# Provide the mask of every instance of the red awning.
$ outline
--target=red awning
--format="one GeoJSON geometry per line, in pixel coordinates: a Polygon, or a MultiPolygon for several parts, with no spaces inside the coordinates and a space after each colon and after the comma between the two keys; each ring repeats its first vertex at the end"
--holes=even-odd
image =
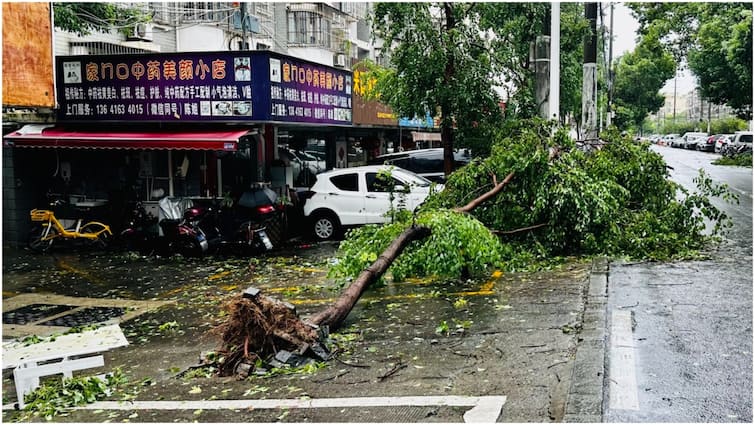
{"type": "Polygon", "coordinates": [[[4,136],[4,146],[35,147],[105,149],[163,149],[236,151],[239,138],[247,134],[249,130],[205,131],[167,132],[102,132],[68,131],[62,128],[41,128],[37,126],[27,126],[19,130],[4,136]]]}

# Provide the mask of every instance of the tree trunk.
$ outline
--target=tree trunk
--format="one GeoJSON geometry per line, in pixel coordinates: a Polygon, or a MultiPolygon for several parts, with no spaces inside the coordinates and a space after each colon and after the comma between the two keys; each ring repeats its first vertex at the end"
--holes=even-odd
{"type": "Polygon", "coordinates": [[[338,300],[326,309],[308,319],[307,322],[319,326],[328,325],[330,329],[336,329],[341,325],[363,293],[371,284],[380,278],[409,243],[430,236],[430,228],[419,226],[412,226],[400,234],[369,267],[364,270],[342,293],[338,300]]]}
{"type": "MultiPolygon", "coordinates": [[[[446,95],[444,96],[440,106],[441,111],[441,137],[444,159],[444,174],[447,178],[453,171],[454,164],[453,139],[453,113],[446,95]]],[[[454,44],[453,40],[447,44],[447,60],[444,71],[443,81],[444,87],[450,87],[455,77],[454,44]]],[[[456,29],[456,22],[453,11],[453,5],[448,1],[443,4],[446,19],[445,32],[450,35],[456,29]]]]}

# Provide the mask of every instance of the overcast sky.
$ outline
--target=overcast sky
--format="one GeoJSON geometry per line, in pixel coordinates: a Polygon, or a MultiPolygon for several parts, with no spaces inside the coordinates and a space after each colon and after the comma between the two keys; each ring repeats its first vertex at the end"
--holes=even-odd
{"type": "MultiPolygon", "coordinates": [[[[622,3],[616,2],[614,9],[614,58],[620,56],[624,53],[633,50],[636,44],[637,30],[639,26],[638,22],[632,15],[630,10],[622,3]]],[[[695,82],[693,77],[686,70],[677,74],[677,95],[685,94],[695,89],[695,82]]],[[[670,79],[661,91],[669,94],[673,94],[674,88],[674,80],[670,79]]],[[[603,7],[606,15],[606,25],[610,25],[609,7],[603,7]]]]}

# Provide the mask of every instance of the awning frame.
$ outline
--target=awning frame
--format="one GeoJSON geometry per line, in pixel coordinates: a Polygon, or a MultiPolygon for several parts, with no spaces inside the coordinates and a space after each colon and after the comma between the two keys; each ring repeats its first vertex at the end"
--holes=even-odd
{"type": "Polygon", "coordinates": [[[104,149],[127,149],[144,150],[157,149],[180,150],[198,150],[237,151],[239,139],[249,133],[249,129],[220,131],[148,132],[104,132],[68,131],[62,128],[42,126],[27,126],[17,131],[4,136],[4,146],[14,147],[104,149]]]}

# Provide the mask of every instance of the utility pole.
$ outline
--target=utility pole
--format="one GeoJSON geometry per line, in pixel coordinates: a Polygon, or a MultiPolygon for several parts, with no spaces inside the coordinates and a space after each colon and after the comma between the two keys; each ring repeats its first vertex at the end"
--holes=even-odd
{"type": "Polygon", "coordinates": [[[613,89],[613,64],[612,60],[613,52],[613,40],[614,18],[614,3],[611,1],[610,8],[610,19],[609,42],[608,72],[608,91],[607,114],[606,119],[607,127],[611,127],[613,113],[612,109],[613,89]]]}
{"type": "Polygon", "coordinates": [[[582,125],[584,140],[598,140],[597,123],[597,11],[598,7],[597,3],[592,2],[590,3],[585,3],[585,17],[589,22],[591,33],[585,40],[584,51],[583,80],[582,105],[582,125]]]}
{"type": "Polygon", "coordinates": [[[555,119],[558,123],[560,120],[560,31],[560,6],[559,2],[551,2],[550,57],[550,82],[549,109],[548,113],[550,119],[555,119]]]}
{"type": "Polygon", "coordinates": [[[549,119],[551,97],[550,99],[551,89],[550,84],[551,62],[550,54],[551,50],[550,46],[551,42],[550,27],[547,14],[542,24],[543,35],[536,36],[534,47],[535,90],[535,100],[538,107],[538,111],[540,118],[549,119]]]}
{"type": "Polygon", "coordinates": [[[536,77],[535,99],[538,106],[539,114],[543,119],[559,121],[560,95],[560,8],[559,2],[552,2],[550,10],[550,19],[546,16],[543,25],[545,34],[536,38],[534,49],[534,58],[536,77]]]}
{"type": "Polygon", "coordinates": [[[248,50],[247,40],[246,25],[246,2],[239,2],[240,8],[241,23],[242,31],[242,44],[240,50],[248,50]]]}
{"type": "Polygon", "coordinates": [[[676,123],[676,110],[677,90],[677,73],[675,73],[674,82],[674,88],[673,109],[673,120],[674,126],[676,123]]]}

